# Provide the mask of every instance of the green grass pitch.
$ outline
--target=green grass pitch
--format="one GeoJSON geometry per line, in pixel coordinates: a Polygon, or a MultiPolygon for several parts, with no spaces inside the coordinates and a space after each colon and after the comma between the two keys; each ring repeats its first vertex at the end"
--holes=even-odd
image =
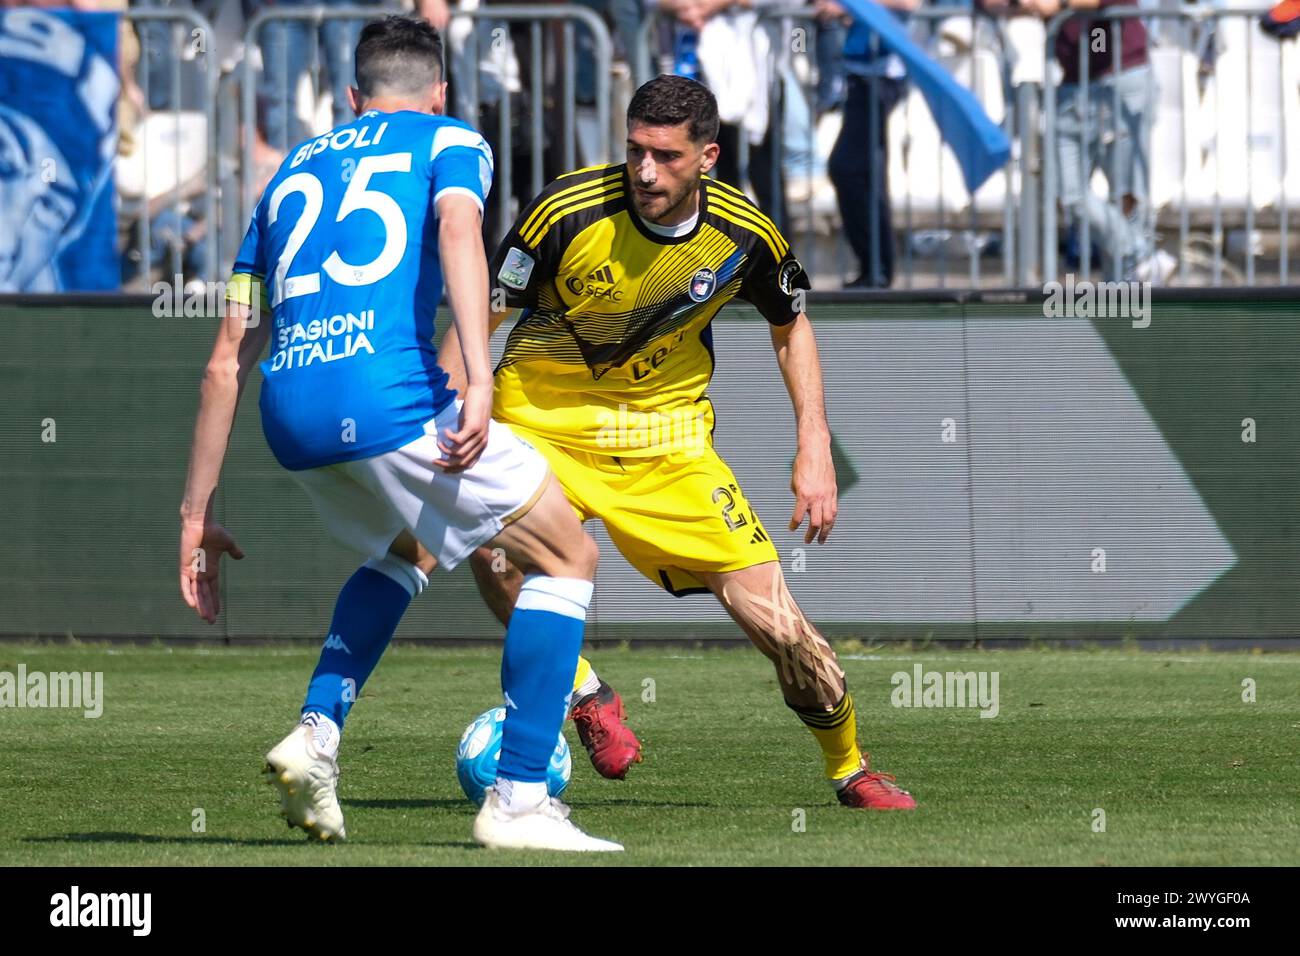
{"type": "Polygon", "coordinates": [[[823,779],[815,742],[781,702],[771,666],[753,650],[605,649],[590,654],[599,672],[622,691],[647,755],[623,783],[601,780],[578,749],[567,799],[585,830],[625,842],[628,853],[595,858],[485,851],[469,842],[473,811],[454,779],[454,748],[471,718],[498,701],[498,651],[400,646],[389,651],[352,713],[342,751],[340,793],[351,840],[343,846],[309,845],[279,819],[274,791],[260,779],[261,755],[292,726],[316,653],[307,647],[202,648],[0,645],[0,671],[103,671],[104,711],[97,720],[72,710],[0,708],[0,865],[478,865],[510,863],[776,865],[1293,865],[1300,856],[1300,655],[1057,651],[958,652],[861,648],[850,642],[840,650],[857,706],[860,736],[877,769],[894,773],[921,803],[912,813],[872,813],[840,809],[823,779]],[[890,677],[920,662],[926,671],[998,671],[1001,712],[989,720],[973,709],[895,708],[890,677]],[[1242,701],[1246,678],[1254,681],[1256,702],[1242,701]]]}

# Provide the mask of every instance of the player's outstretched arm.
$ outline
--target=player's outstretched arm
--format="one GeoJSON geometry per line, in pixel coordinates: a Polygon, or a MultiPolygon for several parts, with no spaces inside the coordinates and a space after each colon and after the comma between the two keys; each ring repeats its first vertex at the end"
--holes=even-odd
{"type": "Polygon", "coordinates": [[[807,515],[809,521],[804,543],[811,543],[816,536],[818,543],[824,543],[830,534],[837,516],[837,485],[830,447],[830,434],[825,412],[822,370],[812,325],[806,314],[801,311],[794,321],[784,325],[771,325],[770,331],[779,366],[794,409],[797,431],[797,451],[793,468],[791,487],[796,499],[789,530],[797,530],[807,515]]]}
{"type": "Polygon", "coordinates": [[[463,193],[451,193],[438,200],[439,252],[453,324],[443,343],[441,354],[445,368],[447,359],[453,355],[459,359],[463,372],[463,387],[456,388],[463,402],[458,432],[446,432],[438,442],[444,457],[433,463],[451,472],[460,472],[472,466],[486,446],[492,402],[492,373],[488,343],[488,271],[481,230],[481,214],[477,203],[463,193]]]}
{"type": "Polygon", "coordinates": [[[205,621],[213,623],[220,611],[218,565],[224,552],[239,560],[244,554],[225,530],[211,520],[211,507],[238,402],[248,376],[268,341],[271,323],[258,321],[259,314],[244,304],[229,302],[201,383],[199,408],[195,425],[185,491],[181,507],[180,582],[183,599],[205,621]]]}

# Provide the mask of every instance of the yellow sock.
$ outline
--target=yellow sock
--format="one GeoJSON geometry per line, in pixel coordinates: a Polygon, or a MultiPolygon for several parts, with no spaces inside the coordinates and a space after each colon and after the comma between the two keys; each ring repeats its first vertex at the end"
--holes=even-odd
{"type": "Polygon", "coordinates": [[[830,711],[809,711],[794,709],[796,713],[813,734],[822,750],[827,779],[836,780],[842,779],[859,770],[861,755],[857,742],[855,711],[851,695],[846,691],[840,702],[830,711]]]}
{"type": "Polygon", "coordinates": [[[573,686],[575,692],[585,683],[592,673],[592,667],[589,661],[583,657],[579,655],[573,686]]]}

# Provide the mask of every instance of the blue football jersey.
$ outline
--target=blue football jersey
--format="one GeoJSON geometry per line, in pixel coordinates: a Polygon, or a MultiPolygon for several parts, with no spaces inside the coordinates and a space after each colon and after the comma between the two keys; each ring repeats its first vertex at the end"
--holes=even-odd
{"type": "Polygon", "coordinates": [[[368,457],[398,448],[423,434],[423,426],[456,397],[438,363],[433,341],[435,317],[442,291],[435,202],[442,196],[458,192],[473,197],[481,208],[491,187],[492,151],[479,133],[459,120],[410,111],[369,113],[292,149],[258,203],[233,271],[248,286],[262,285],[272,313],[273,328],[260,399],[264,434],[282,466],[297,470],[368,457]]]}

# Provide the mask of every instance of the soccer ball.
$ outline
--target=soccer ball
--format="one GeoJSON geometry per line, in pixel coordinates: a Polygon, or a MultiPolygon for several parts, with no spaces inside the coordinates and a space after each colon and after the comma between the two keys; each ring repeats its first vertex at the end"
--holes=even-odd
{"type": "MultiPolygon", "coordinates": [[[[501,750],[505,707],[496,707],[483,713],[468,725],[461,737],[457,750],[457,777],[466,796],[479,806],[484,802],[486,788],[495,784],[501,750]]],[[[572,768],[570,750],[562,732],[550,759],[547,770],[547,787],[550,796],[557,797],[565,790],[569,782],[572,768]]]]}

